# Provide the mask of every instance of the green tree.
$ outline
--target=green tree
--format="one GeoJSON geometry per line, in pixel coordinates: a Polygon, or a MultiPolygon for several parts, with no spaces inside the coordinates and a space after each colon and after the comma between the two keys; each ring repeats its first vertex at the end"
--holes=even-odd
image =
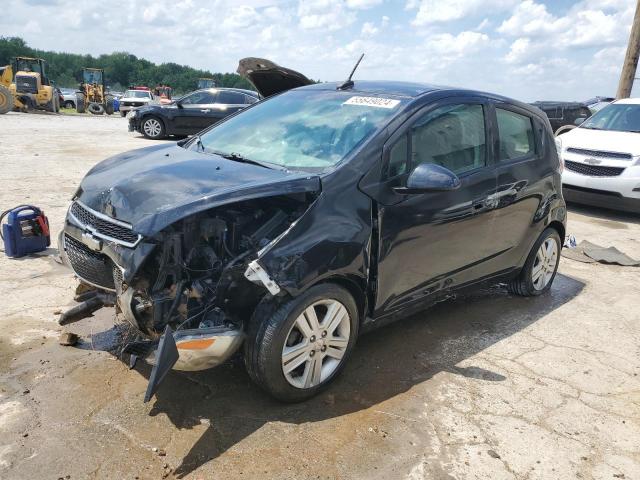
{"type": "Polygon", "coordinates": [[[0,37],[0,66],[9,64],[15,56],[42,57],[48,64],[48,75],[59,87],[76,87],[81,79],[83,67],[100,68],[105,69],[105,83],[116,91],[116,85],[121,89],[133,84],[153,87],[160,84],[172,86],[176,95],[197,89],[197,79],[203,77],[214,78],[219,86],[254,89],[250,82],[234,73],[216,73],[206,70],[195,69],[188,66],[170,62],[159,65],[126,52],[116,52],[94,56],[34,49],[28,46],[24,40],[18,37],[0,37]]]}

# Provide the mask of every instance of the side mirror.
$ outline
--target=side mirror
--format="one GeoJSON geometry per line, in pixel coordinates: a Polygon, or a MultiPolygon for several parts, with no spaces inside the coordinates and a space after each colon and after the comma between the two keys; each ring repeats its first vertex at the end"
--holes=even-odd
{"type": "Polygon", "coordinates": [[[176,101],[175,103],[178,109],[179,108],[181,109],[184,108],[181,101],[176,101]]]}
{"type": "Polygon", "coordinates": [[[421,163],[410,174],[407,180],[405,187],[395,187],[394,192],[402,194],[417,194],[438,191],[449,191],[454,190],[460,187],[461,183],[460,179],[452,172],[446,168],[436,164],[421,163]]]}
{"type": "Polygon", "coordinates": [[[574,125],[579,126],[588,118],[583,117],[579,117],[574,121],[574,125]]]}

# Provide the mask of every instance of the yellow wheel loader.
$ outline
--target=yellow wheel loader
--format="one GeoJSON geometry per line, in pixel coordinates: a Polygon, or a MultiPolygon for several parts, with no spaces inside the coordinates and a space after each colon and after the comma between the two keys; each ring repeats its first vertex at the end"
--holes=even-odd
{"type": "Polygon", "coordinates": [[[59,110],[59,97],[55,89],[51,84],[46,73],[46,62],[42,59],[26,57],[16,57],[12,66],[4,67],[4,71],[3,78],[13,76],[14,82],[10,84],[9,89],[13,98],[15,110],[25,111],[36,109],[57,113],[59,110]]]}
{"type": "Polygon", "coordinates": [[[114,104],[113,97],[107,94],[104,82],[104,69],[84,68],[82,72],[82,82],[79,87],[79,91],[76,94],[76,109],[79,114],[88,111],[92,114],[100,115],[105,113],[109,115],[114,114],[114,104]]]}
{"type": "Polygon", "coordinates": [[[13,76],[13,70],[10,64],[6,66],[0,67],[0,114],[5,114],[13,109],[15,101],[14,96],[11,90],[11,84],[13,76]]]}

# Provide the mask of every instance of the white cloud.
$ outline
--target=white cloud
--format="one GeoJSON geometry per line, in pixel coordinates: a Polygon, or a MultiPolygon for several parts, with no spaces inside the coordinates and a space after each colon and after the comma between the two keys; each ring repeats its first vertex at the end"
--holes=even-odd
{"type": "Polygon", "coordinates": [[[346,3],[349,8],[358,9],[368,9],[381,4],[383,0],[346,0],[346,3]]]}
{"type": "Polygon", "coordinates": [[[345,78],[362,52],[367,54],[357,73],[356,78],[391,79],[455,85],[500,93],[522,99],[572,99],[614,93],[635,5],[632,0],[574,0],[572,7],[546,0],[405,0],[405,11],[398,11],[397,2],[373,0],[110,0],[108,10],[96,10],[93,4],[76,0],[57,0],[57,4],[43,3],[36,9],[25,0],[2,0],[5,13],[0,19],[0,31],[3,36],[21,36],[34,48],[98,55],[115,51],[126,51],[155,62],[174,62],[214,71],[235,71],[238,59],[248,56],[261,56],[302,72],[311,78],[333,80],[345,78]]]}
{"type": "Polygon", "coordinates": [[[361,35],[365,37],[370,37],[378,33],[379,29],[371,22],[365,22],[362,26],[361,31],[361,35]]]}
{"type": "Polygon", "coordinates": [[[489,12],[498,12],[506,10],[516,2],[516,0],[450,0],[446,1],[438,0],[409,0],[406,4],[406,9],[410,10],[417,9],[417,13],[412,23],[415,26],[422,26],[435,23],[443,23],[461,19],[471,14],[481,11],[486,15],[489,12]]]}
{"type": "Polygon", "coordinates": [[[332,2],[331,0],[301,0],[298,6],[298,15],[301,28],[306,29],[325,29],[329,31],[333,31],[341,29],[355,22],[357,17],[355,13],[344,8],[344,4],[332,2]]]}

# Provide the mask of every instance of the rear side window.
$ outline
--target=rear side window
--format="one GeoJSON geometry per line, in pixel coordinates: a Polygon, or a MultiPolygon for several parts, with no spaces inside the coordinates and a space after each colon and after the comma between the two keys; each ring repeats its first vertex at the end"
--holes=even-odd
{"type": "Polygon", "coordinates": [[[243,94],[234,92],[226,91],[220,91],[218,94],[218,98],[217,103],[226,104],[245,104],[245,97],[243,94]]]}
{"type": "Polygon", "coordinates": [[[254,97],[248,95],[244,95],[244,103],[247,104],[252,104],[258,101],[258,99],[254,97]]]}
{"type": "Polygon", "coordinates": [[[535,143],[532,123],[530,117],[506,110],[496,108],[496,112],[499,135],[499,157],[501,161],[505,161],[520,158],[535,154],[535,143]]]}
{"type": "Polygon", "coordinates": [[[411,163],[413,167],[421,163],[430,163],[440,165],[458,174],[486,166],[486,139],[483,106],[478,104],[456,104],[438,108],[426,114],[418,120],[411,130],[411,163]]]}

